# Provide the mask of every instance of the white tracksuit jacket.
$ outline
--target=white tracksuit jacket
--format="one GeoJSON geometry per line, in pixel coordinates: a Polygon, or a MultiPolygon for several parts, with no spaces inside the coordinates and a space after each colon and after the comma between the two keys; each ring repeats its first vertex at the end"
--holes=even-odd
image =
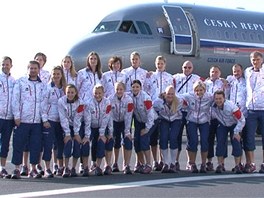
{"type": "Polygon", "coordinates": [[[213,117],[217,119],[219,122],[225,126],[229,127],[235,124],[236,124],[236,127],[234,129],[234,133],[237,134],[240,132],[242,132],[242,130],[245,125],[245,118],[243,114],[237,106],[232,101],[226,100],[225,101],[223,107],[223,109],[218,108],[215,104],[212,107],[212,113],[213,117]]]}
{"type": "Polygon", "coordinates": [[[161,119],[164,119],[170,122],[173,122],[171,121],[182,119],[182,112],[181,112],[183,101],[180,99],[178,99],[179,101],[177,109],[177,110],[174,114],[170,108],[170,106],[162,99],[158,98],[153,102],[153,106],[155,110],[158,114],[161,119]]]}
{"type": "Polygon", "coordinates": [[[13,90],[15,83],[15,79],[10,75],[4,74],[6,73],[1,72],[0,75],[0,94],[1,92],[0,101],[0,119],[8,120],[12,120],[13,119],[13,115],[11,107],[11,105],[13,90]]]}
{"type": "Polygon", "coordinates": [[[187,113],[186,120],[199,124],[203,124],[210,121],[211,118],[210,109],[213,102],[213,95],[206,92],[201,98],[196,95],[197,94],[191,93],[183,94],[182,97],[183,97],[187,107],[187,113]]]}
{"type": "Polygon", "coordinates": [[[150,131],[149,130],[154,124],[155,115],[152,103],[152,101],[149,95],[145,92],[141,90],[138,94],[139,95],[135,96],[131,93],[134,105],[134,114],[136,118],[139,122],[145,123],[146,127],[146,132],[150,131]]]}
{"type": "Polygon", "coordinates": [[[133,81],[134,80],[140,80],[140,81],[142,85],[143,90],[147,89],[146,88],[145,85],[147,70],[143,69],[140,67],[139,67],[136,69],[135,69],[131,66],[127,68],[122,70],[122,73],[124,73],[126,77],[126,91],[129,92],[131,91],[131,84],[133,81]]]}
{"type": "Polygon", "coordinates": [[[164,93],[166,88],[170,85],[174,85],[173,80],[173,79],[172,75],[167,72],[163,71],[164,72],[157,71],[153,73],[150,78],[146,78],[146,87],[148,87],[147,90],[149,90],[149,93],[148,93],[151,97],[153,101],[158,98],[161,93],[164,93]]]}
{"type": "Polygon", "coordinates": [[[229,94],[229,100],[230,100],[236,104],[240,109],[246,118],[247,113],[246,104],[247,95],[246,88],[246,82],[244,77],[242,77],[238,79],[231,75],[227,77],[227,80],[229,84],[229,90],[228,88],[229,94]]]}
{"type": "Polygon", "coordinates": [[[96,84],[101,84],[101,81],[96,72],[95,74],[92,72],[87,68],[83,68],[78,72],[77,81],[77,88],[79,91],[79,95],[82,100],[82,101],[87,102],[91,99],[93,98],[93,89],[96,84]]]}
{"type": "Polygon", "coordinates": [[[260,68],[260,70],[259,72],[255,72],[253,71],[253,67],[249,67],[245,70],[244,75],[246,80],[246,84],[247,96],[246,105],[247,109],[252,110],[264,110],[264,104],[263,100],[264,96],[264,68],[260,68]]]}
{"type": "Polygon", "coordinates": [[[77,84],[77,77],[72,77],[70,71],[69,71],[65,69],[63,69],[65,78],[67,84],[72,84],[76,86],[77,84]]]}
{"type": "Polygon", "coordinates": [[[22,77],[16,81],[13,91],[12,102],[12,109],[14,117],[14,119],[19,119],[23,123],[41,123],[41,101],[42,103],[44,93],[46,89],[46,84],[43,83],[40,79],[39,77],[37,81],[32,81],[27,77],[22,77]]]}
{"type": "MultiPolygon", "coordinates": [[[[74,101],[75,102],[68,101],[67,96],[65,95],[58,100],[58,107],[60,122],[64,132],[66,136],[70,135],[71,129],[70,131],[70,126],[74,126],[74,120],[76,113],[80,112],[84,110],[84,105],[81,99],[74,101]]],[[[79,134],[79,131],[74,131],[74,134],[79,134]]]]}
{"type": "Polygon", "coordinates": [[[121,82],[125,84],[126,84],[126,78],[125,74],[122,73],[118,71],[109,71],[104,73],[103,72],[102,79],[102,85],[104,86],[104,90],[105,92],[104,96],[107,97],[107,98],[115,93],[115,88],[114,86],[116,82],[121,82]]]}
{"type": "Polygon", "coordinates": [[[174,80],[174,84],[175,90],[177,94],[189,93],[193,93],[193,84],[197,81],[202,79],[197,75],[195,74],[189,74],[191,75],[187,76],[183,73],[180,73],[173,75],[174,80]],[[185,81],[188,80],[187,82],[185,81]]]}
{"type": "Polygon", "coordinates": [[[123,122],[123,120],[125,124],[125,128],[124,132],[126,136],[128,134],[130,133],[132,118],[134,107],[133,100],[130,96],[125,93],[124,93],[123,97],[119,99],[116,94],[110,96],[109,99],[111,103],[112,108],[111,112],[111,116],[115,122],[123,122]]]}
{"type": "Polygon", "coordinates": [[[104,98],[99,102],[98,103],[94,97],[87,105],[89,108],[91,115],[91,127],[94,128],[99,128],[99,134],[104,136],[107,125],[109,128],[109,134],[111,135],[113,132],[112,123],[109,124],[111,115],[111,107],[110,100],[106,98],[104,98]]]}
{"type": "Polygon", "coordinates": [[[42,108],[42,121],[45,122],[49,120],[56,122],[58,122],[60,121],[59,116],[58,105],[58,101],[61,97],[65,95],[62,88],[60,88],[60,89],[55,86],[54,83],[49,83],[47,86],[47,88],[44,94],[44,98],[41,104],[42,108]]]}
{"type": "Polygon", "coordinates": [[[51,75],[50,75],[49,71],[42,69],[40,69],[39,76],[41,80],[44,84],[48,84],[50,80],[51,75]]]}

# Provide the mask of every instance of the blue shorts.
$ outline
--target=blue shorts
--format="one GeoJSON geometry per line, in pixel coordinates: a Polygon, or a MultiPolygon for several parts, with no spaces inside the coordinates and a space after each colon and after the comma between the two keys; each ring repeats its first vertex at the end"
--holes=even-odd
{"type": "Polygon", "coordinates": [[[134,144],[135,152],[138,153],[138,152],[150,150],[150,137],[149,133],[145,134],[141,136],[140,133],[141,130],[145,128],[145,123],[139,122],[135,117],[134,122],[135,129],[134,136],[134,144]]]}
{"type": "Polygon", "coordinates": [[[197,152],[198,142],[198,130],[199,128],[201,147],[201,152],[207,152],[208,150],[208,146],[209,128],[209,124],[208,122],[201,124],[199,124],[189,121],[187,123],[187,150],[193,152],[197,152]]]}

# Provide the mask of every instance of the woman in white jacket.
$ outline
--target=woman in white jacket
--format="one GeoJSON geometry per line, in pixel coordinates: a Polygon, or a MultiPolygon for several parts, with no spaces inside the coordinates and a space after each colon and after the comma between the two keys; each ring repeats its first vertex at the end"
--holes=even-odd
{"type": "MultiPolygon", "coordinates": [[[[42,158],[45,162],[45,177],[53,177],[53,174],[50,169],[50,163],[52,152],[53,146],[57,147],[56,157],[59,163],[59,171],[62,175],[63,163],[63,149],[64,145],[63,140],[63,131],[60,123],[58,107],[58,101],[61,97],[65,95],[65,91],[66,83],[62,66],[57,66],[52,69],[51,76],[51,82],[47,85],[47,89],[44,95],[44,99],[41,104],[43,108],[42,108],[43,136],[43,146],[44,150],[42,158]]],[[[57,164],[57,161],[54,161],[54,164],[57,164]]]]}
{"type": "Polygon", "coordinates": [[[132,145],[131,126],[133,111],[134,107],[132,98],[128,95],[125,92],[125,84],[121,82],[117,82],[115,85],[115,94],[109,97],[112,106],[112,110],[111,113],[113,120],[113,136],[115,141],[114,146],[114,157],[113,172],[117,172],[119,171],[118,166],[118,160],[119,150],[121,147],[121,142],[123,142],[123,163],[124,167],[123,168],[124,174],[130,174],[132,173],[130,169],[130,161],[132,150],[132,145]],[[121,133],[122,135],[122,140],[121,137],[121,133]]]}
{"type": "Polygon", "coordinates": [[[161,121],[160,124],[160,149],[164,164],[161,171],[163,173],[173,173],[177,172],[175,164],[177,150],[179,145],[177,139],[180,132],[180,129],[182,117],[182,112],[181,112],[183,101],[175,96],[175,90],[173,85],[169,85],[165,90],[165,92],[162,97],[163,98],[159,98],[154,101],[154,108],[158,113],[161,121]],[[168,148],[170,148],[170,155],[168,152],[168,148]]]}
{"type": "Polygon", "coordinates": [[[187,149],[189,160],[185,168],[193,173],[199,173],[196,164],[196,160],[198,141],[198,130],[199,128],[201,147],[201,159],[202,163],[200,169],[200,173],[206,173],[206,160],[208,153],[208,140],[209,132],[210,112],[210,108],[213,101],[213,95],[206,92],[206,85],[202,81],[198,81],[194,83],[193,88],[194,92],[185,94],[182,95],[184,99],[187,106],[187,114],[186,118],[187,122],[187,149]]]}
{"type": "Polygon", "coordinates": [[[87,134],[82,130],[78,130],[74,128],[74,118],[76,113],[80,113],[84,110],[84,106],[82,102],[79,98],[77,89],[74,85],[70,84],[66,86],[66,95],[60,98],[58,102],[58,106],[59,112],[60,122],[64,132],[64,168],[63,177],[77,177],[76,168],[76,164],[78,159],[82,153],[88,156],[89,152],[89,134],[87,134]],[[69,160],[71,156],[73,157],[72,162],[72,167],[70,171],[69,167],[69,160]]]}
{"type": "Polygon", "coordinates": [[[134,143],[135,151],[137,155],[137,159],[136,164],[134,171],[140,173],[147,174],[151,173],[152,169],[150,159],[150,136],[149,132],[151,128],[154,124],[154,111],[151,99],[149,95],[145,92],[142,89],[142,85],[140,81],[141,80],[134,80],[131,85],[132,89],[132,97],[134,105],[134,124],[135,128],[134,137],[134,143]]]}

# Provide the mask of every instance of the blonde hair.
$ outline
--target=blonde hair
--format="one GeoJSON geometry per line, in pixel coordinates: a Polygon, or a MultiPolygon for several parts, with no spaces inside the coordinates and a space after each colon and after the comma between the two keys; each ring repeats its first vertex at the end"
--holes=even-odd
{"type": "Polygon", "coordinates": [[[61,65],[64,69],[63,65],[63,61],[67,58],[69,59],[71,63],[70,72],[70,76],[73,78],[77,77],[77,74],[74,64],[72,57],[70,55],[66,55],[62,60],[61,63],[61,65]]]}
{"type": "Polygon", "coordinates": [[[96,90],[101,89],[104,94],[104,88],[102,84],[96,84],[93,89],[93,93],[95,93],[96,90]]]}
{"type": "Polygon", "coordinates": [[[204,82],[200,81],[196,81],[193,85],[193,90],[195,91],[196,88],[200,87],[204,89],[206,92],[206,86],[204,82]]]}
{"type": "Polygon", "coordinates": [[[165,64],[166,62],[166,58],[164,56],[160,55],[156,57],[155,62],[158,62],[159,60],[164,61],[165,64]]]}
{"type": "Polygon", "coordinates": [[[117,82],[114,84],[115,90],[116,90],[119,85],[123,87],[124,90],[126,90],[126,87],[124,83],[122,82],[117,82]]]}
{"type": "Polygon", "coordinates": [[[130,54],[130,58],[135,57],[133,56],[138,56],[140,59],[140,55],[139,52],[135,51],[134,51],[130,54]]]}
{"type": "Polygon", "coordinates": [[[168,85],[170,86],[166,87],[165,92],[166,96],[170,89],[171,90],[172,89],[174,93],[173,100],[171,105],[171,109],[174,114],[175,112],[176,114],[179,103],[178,99],[175,94],[175,90],[173,86],[172,85],[168,85]]]}

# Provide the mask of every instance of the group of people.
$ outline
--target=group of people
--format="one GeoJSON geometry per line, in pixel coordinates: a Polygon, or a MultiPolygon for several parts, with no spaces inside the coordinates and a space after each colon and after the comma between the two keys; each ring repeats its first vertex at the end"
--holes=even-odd
{"type": "MultiPolygon", "coordinates": [[[[193,73],[193,65],[191,61],[185,61],[182,66],[182,72],[174,75],[166,72],[166,59],[162,56],[157,56],[155,61],[156,71],[147,71],[141,67],[140,56],[139,52],[132,52],[130,56],[131,66],[123,70],[122,59],[116,56],[110,57],[108,64],[109,70],[103,74],[99,55],[95,52],[90,52],[87,57],[86,67],[76,72],[71,56],[65,56],[62,60],[61,65],[53,68],[51,73],[43,69],[47,59],[46,55],[38,52],[28,64],[28,74],[16,80],[11,76],[12,61],[11,57],[2,57],[2,72],[0,76],[0,91],[2,95],[0,99],[0,110],[1,156],[0,177],[18,179],[23,175],[34,178],[39,178],[43,175],[48,178],[53,178],[54,174],[64,177],[77,177],[77,163],[80,159],[79,173],[86,178],[91,173],[97,175],[106,175],[121,171],[118,164],[120,148],[122,148],[123,165],[122,170],[125,174],[139,173],[146,174],[156,171],[163,173],[174,173],[180,171],[180,165],[179,161],[182,148],[182,134],[186,127],[187,142],[186,147],[187,159],[186,170],[194,173],[212,171],[219,173],[225,171],[224,162],[227,155],[228,133],[230,137],[235,164],[233,171],[237,173],[251,173],[256,171],[256,165],[254,160],[255,140],[255,133],[258,127],[262,135],[263,155],[264,160],[264,104],[262,100],[264,89],[263,55],[257,51],[250,53],[251,66],[243,71],[242,65],[236,64],[232,67],[233,74],[225,79],[221,77],[220,66],[211,66],[208,79],[204,79],[193,73]],[[5,169],[9,148],[9,143],[13,131],[13,146],[12,163],[16,166],[11,175],[5,169]],[[201,164],[199,169],[195,163],[200,139],[201,164]],[[136,154],[136,161],[135,168],[131,168],[130,162],[133,146],[136,154]],[[218,163],[215,169],[212,162],[215,153],[218,163]],[[242,163],[242,153],[244,149],[246,162],[242,163]],[[50,164],[53,160],[53,170],[50,164]],[[216,137],[216,149],[214,145],[216,137]],[[45,167],[42,169],[42,161],[45,167]]],[[[260,167],[259,173],[264,173],[264,161],[260,167]]]]}

